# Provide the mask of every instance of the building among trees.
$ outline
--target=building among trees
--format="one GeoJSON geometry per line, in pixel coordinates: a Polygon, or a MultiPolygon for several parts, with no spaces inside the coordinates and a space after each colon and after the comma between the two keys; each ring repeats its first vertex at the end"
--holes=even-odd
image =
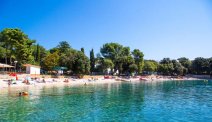
{"type": "Polygon", "coordinates": [[[40,68],[42,67],[39,66],[28,64],[23,65],[26,67],[26,74],[39,75],[40,75],[40,68]]]}

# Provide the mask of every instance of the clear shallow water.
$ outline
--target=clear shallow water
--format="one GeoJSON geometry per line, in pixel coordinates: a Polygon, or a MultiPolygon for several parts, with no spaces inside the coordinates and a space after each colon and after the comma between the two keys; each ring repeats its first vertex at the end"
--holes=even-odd
{"type": "Polygon", "coordinates": [[[19,90],[9,90],[5,93],[0,93],[0,121],[18,121],[22,122],[29,121],[43,122],[50,121],[119,121],[142,121],[169,122],[182,122],[197,121],[212,122],[212,81],[167,81],[165,82],[150,83],[138,82],[134,83],[126,82],[122,83],[106,84],[92,85],[82,86],[43,88],[23,89],[29,91],[30,95],[29,97],[17,97],[13,95],[19,90]]]}

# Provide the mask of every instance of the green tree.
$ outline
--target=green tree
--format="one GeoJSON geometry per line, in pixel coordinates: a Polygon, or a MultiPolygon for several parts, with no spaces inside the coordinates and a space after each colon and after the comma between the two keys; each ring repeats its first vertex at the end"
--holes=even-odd
{"type": "Polygon", "coordinates": [[[46,57],[49,52],[42,46],[38,44],[34,45],[36,44],[32,45],[31,49],[32,47],[32,54],[35,60],[35,65],[41,65],[39,66],[43,67],[43,61],[45,57],[46,57]]]}
{"type": "Polygon", "coordinates": [[[174,70],[173,68],[173,73],[171,74],[176,75],[183,75],[183,73],[184,67],[180,64],[182,63],[180,63],[176,60],[172,60],[173,66],[174,70]]]}
{"type": "Polygon", "coordinates": [[[58,42],[60,43],[55,47],[51,49],[50,48],[50,53],[58,52],[59,58],[59,60],[58,65],[64,67],[70,67],[70,65],[69,65],[65,62],[67,59],[72,60],[72,59],[66,56],[71,56],[69,55],[73,53],[69,53],[73,51],[73,50],[70,45],[67,41],[60,41],[62,42],[58,42]]]}
{"type": "Polygon", "coordinates": [[[71,49],[66,52],[60,55],[59,64],[61,66],[66,67],[70,70],[74,69],[73,68],[74,63],[76,59],[77,51],[73,49],[71,49]]]}
{"type": "Polygon", "coordinates": [[[69,50],[65,53],[60,56],[60,62],[61,62],[60,66],[64,66],[68,68],[68,69],[72,71],[72,74],[76,74],[82,76],[80,75],[89,74],[90,70],[90,62],[87,56],[80,51],[74,50],[75,49],[71,49],[69,50]]]}
{"type": "Polygon", "coordinates": [[[138,70],[138,66],[136,64],[133,64],[129,65],[129,70],[131,74],[137,71],[138,70]]]}
{"type": "Polygon", "coordinates": [[[130,56],[130,48],[128,47],[124,47],[121,45],[117,43],[107,43],[105,44],[104,44],[102,48],[100,50],[101,53],[104,58],[109,59],[113,62],[115,71],[119,70],[119,73],[123,73],[121,72],[124,71],[125,68],[123,67],[124,65],[128,67],[130,66],[129,62],[124,62],[126,61],[130,61],[128,60],[130,56]]]}
{"type": "Polygon", "coordinates": [[[212,75],[212,57],[210,58],[209,59],[209,74],[212,75]]]}
{"type": "Polygon", "coordinates": [[[43,46],[39,45],[40,53],[40,64],[41,68],[43,65],[43,61],[44,59],[48,54],[49,53],[43,46]]]}
{"type": "Polygon", "coordinates": [[[135,63],[136,64],[138,68],[137,72],[140,73],[141,73],[143,65],[144,65],[144,58],[143,60],[144,54],[138,49],[134,49],[132,53],[133,57],[134,57],[135,63]]]}
{"type": "Polygon", "coordinates": [[[37,64],[40,64],[40,48],[39,44],[37,44],[36,53],[35,61],[39,63],[37,64]]]}
{"type": "Polygon", "coordinates": [[[128,74],[130,71],[129,67],[130,65],[135,63],[135,62],[132,56],[128,55],[129,56],[123,56],[118,58],[117,62],[118,66],[119,74],[124,74],[122,73],[128,74]]]}
{"type": "Polygon", "coordinates": [[[54,49],[53,47],[54,50],[52,51],[57,51],[58,49],[59,53],[60,54],[67,52],[70,48],[71,50],[71,48],[70,44],[66,41],[62,41],[58,43],[60,44],[54,49]]]}
{"type": "Polygon", "coordinates": [[[73,72],[79,75],[89,74],[90,70],[90,62],[88,58],[89,57],[84,56],[86,55],[84,54],[80,51],[77,51],[76,57],[73,65],[73,72]]]}
{"type": "Polygon", "coordinates": [[[191,64],[192,64],[190,60],[188,58],[182,57],[178,59],[178,60],[184,68],[183,71],[183,73],[184,75],[190,72],[191,72],[191,64]]]}
{"type": "Polygon", "coordinates": [[[159,65],[158,70],[161,74],[166,75],[172,75],[174,68],[172,61],[171,62],[170,58],[163,58],[165,59],[161,60],[159,65]]]}
{"type": "Polygon", "coordinates": [[[58,52],[62,52],[58,50],[60,49],[56,47],[52,48],[48,51],[51,53],[58,52]]]}
{"type": "Polygon", "coordinates": [[[6,49],[4,48],[0,45],[0,59],[3,60],[7,60],[5,59],[6,57],[6,49]]]}
{"type": "Polygon", "coordinates": [[[85,54],[84,48],[81,48],[81,52],[83,52],[85,54]]]}
{"type": "Polygon", "coordinates": [[[54,70],[52,69],[57,66],[58,66],[59,62],[59,57],[58,52],[54,52],[54,53],[51,54],[51,53],[46,56],[43,60],[43,68],[48,71],[54,70]]]}
{"type": "Polygon", "coordinates": [[[90,52],[90,67],[91,65],[90,71],[91,73],[94,72],[95,68],[95,59],[94,52],[93,48],[90,52]]]}
{"type": "Polygon", "coordinates": [[[5,62],[8,63],[7,59],[9,59],[11,63],[15,60],[17,60],[19,64],[29,63],[33,63],[34,61],[34,57],[33,59],[31,47],[34,42],[35,44],[35,41],[29,39],[27,35],[23,33],[20,29],[15,29],[5,28],[0,34],[0,42],[3,48],[5,48],[5,56],[6,54],[5,62]]]}
{"type": "Polygon", "coordinates": [[[116,59],[122,55],[123,47],[123,46],[117,43],[107,43],[103,45],[103,46],[100,50],[101,53],[103,57],[108,58],[106,59],[111,59],[114,63],[116,60],[116,59]]]}
{"type": "Polygon", "coordinates": [[[201,57],[197,57],[197,59],[196,57],[194,61],[193,59],[192,66],[193,72],[196,74],[207,74],[209,70],[209,60],[205,58],[201,57]]]}
{"type": "Polygon", "coordinates": [[[150,60],[146,60],[145,59],[144,64],[143,70],[147,72],[156,72],[158,67],[158,63],[156,61],[150,60]]]}
{"type": "Polygon", "coordinates": [[[103,59],[103,63],[102,64],[103,68],[103,72],[108,71],[106,70],[110,68],[112,70],[114,66],[113,62],[109,59],[103,59]]]}

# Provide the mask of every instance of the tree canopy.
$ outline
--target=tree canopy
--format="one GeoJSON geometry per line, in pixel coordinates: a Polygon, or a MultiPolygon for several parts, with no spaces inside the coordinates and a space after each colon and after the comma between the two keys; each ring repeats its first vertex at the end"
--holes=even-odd
{"type": "Polygon", "coordinates": [[[43,68],[47,70],[48,71],[52,71],[54,67],[58,66],[59,61],[59,57],[58,52],[54,52],[54,53],[51,54],[51,53],[47,55],[44,59],[44,61],[43,68]]]}
{"type": "Polygon", "coordinates": [[[90,68],[91,66],[90,71],[91,73],[95,71],[95,60],[94,51],[93,48],[90,52],[90,68]]]}
{"type": "Polygon", "coordinates": [[[0,41],[1,49],[4,53],[5,61],[5,63],[12,63],[15,60],[17,60],[19,64],[30,63],[34,63],[34,60],[32,55],[32,51],[31,47],[35,41],[28,38],[28,36],[23,32],[19,29],[13,29],[7,28],[2,31],[1,30],[0,37],[0,41]],[[8,61],[9,58],[9,62],[8,61]]]}
{"type": "Polygon", "coordinates": [[[145,59],[144,64],[143,70],[147,72],[156,72],[158,68],[158,62],[157,62],[153,60],[146,60],[145,59]]]}
{"type": "Polygon", "coordinates": [[[90,59],[85,55],[84,48],[82,48],[79,50],[73,49],[67,41],[62,41],[56,46],[48,50],[44,47],[28,37],[24,32],[19,29],[15,28],[4,28],[0,33],[0,61],[3,63],[14,65],[14,61],[18,61],[18,66],[21,67],[21,65],[27,63],[39,65],[45,70],[48,71],[54,70],[54,67],[67,67],[67,69],[65,68],[70,74],[77,74],[82,75],[91,73],[96,72],[104,72],[109,69],[111,69],[113,75],[118,71],[119,75],[132,73],[141,74],[145,71],[146,72],[156,72],[163,75],[176,75],[197,74],[212,75],[212,58],[208,58],[198,57],[193,60],[189,60],[188,58],[184,57],[178,58],[177,60],[168,58],[165,58],[160,61],[148,60],[144,60],[144,56],[143,52],[138,49],[134,49],[131,51],[130,47],[124,46],[118,43],[104,43],[100,49],[100,51],[95,58],[95,56],[93,48],[90,52],[90,59]]]}
{"type": "Polygon", "coordinates": [[[101,54],[104,58],[109,59],[113,62],[114,66],[114,71],[116,71],[118,70],[120,74],[125,73],[129,73],[130,71],[129,66],[133,64],[135,64],[137,66],[136,71],[137,73],[141,73],[143,65],[143,56],[144,56],[142,52],[138,49],[133,50],[132,54],[129,47],[124,47],[124,46],[117,43],[105,43],[100,50],[101,54]]]}
{"type": "Polygon", "coordinates": [[[197,57],[197,59],[196,57],[192,63],[192,69],[193,73],[198,74],[209,74],[211,72],[210,67],[211,58],[207,59],[202,57],[197,57]]]}
{"type": "Polygon", "coordinates": [[[144,54],[138,49],[134,49],[132,53],[133,57],[134,57],[135,63],[137,66],[137,72],[140,73],[141,73],[144,63],[144,58],[143,60],[144,54]]]}

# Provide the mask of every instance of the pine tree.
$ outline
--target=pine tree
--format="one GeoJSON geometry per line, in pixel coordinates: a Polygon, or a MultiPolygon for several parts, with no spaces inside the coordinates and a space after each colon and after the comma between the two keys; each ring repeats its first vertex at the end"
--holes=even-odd
{"type": "Polygon", "coordinates": [[[95,64],[95,60],[93,48],[90,52],[90,67],[91,65],[90,71],[91,73],[94,72],[95,64]]]}
{"type": "Polygon", "coordinates": [[[81,51],[82,52],[84,53],[84,48],[82,46],[81,51]]]}
{"type": "Polygon", "coordinates": [[[37,44],[36,55],[36,59],[35,59],[38,64],[40,64],[40,48],[39,44],[37,44]]]}

